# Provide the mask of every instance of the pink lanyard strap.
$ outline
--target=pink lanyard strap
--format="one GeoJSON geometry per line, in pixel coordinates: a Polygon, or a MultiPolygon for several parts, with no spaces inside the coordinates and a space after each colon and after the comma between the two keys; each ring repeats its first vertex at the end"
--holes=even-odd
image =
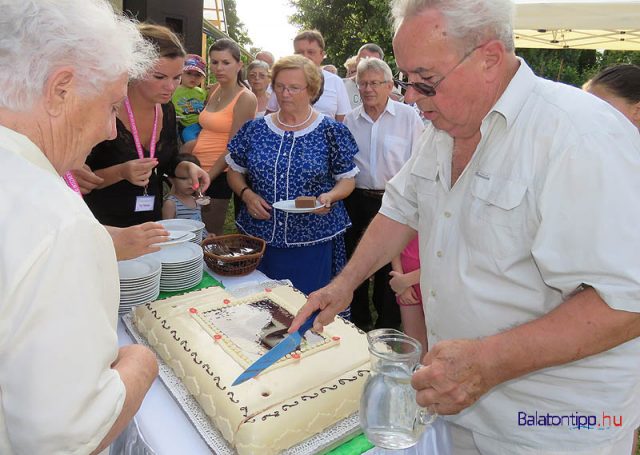
{"type": "MultiPolygon", "coordinates": [[[[134,140],[137,152],[140,159],[144,159],[144,151],[139,136],[136,124],[128,97],[124,101],[124,102],[128,117],[131,130],[134,140]]],[[[158,121],[159,105],[155,103],[154,121],[150,145],[149,154],[150,158],[154,158],[155,154],[157,129],[158,121]]]]}
{"type": "Polygon", "coordinates": [[[67,171],[63,176],[63,178],[66,184],[75,192],[82,197],[82,193],[81,192],[78,184],[71,171],[67,171]]]}

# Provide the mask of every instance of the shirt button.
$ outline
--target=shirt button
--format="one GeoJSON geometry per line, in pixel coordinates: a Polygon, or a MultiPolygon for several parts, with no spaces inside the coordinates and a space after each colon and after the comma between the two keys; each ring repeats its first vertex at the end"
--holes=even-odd
{"type": "Polygon", "coordinates": [[[281,222],[277,223],[281,226],[283,225],[283,222],[279,221],[281,222]]]}
{"type": "Polygon", "coordinates": [[[446,218],[450,218],[451,217],[451,213],[447,211],[446,212],[445,210],[444,215],[446,218]]]}
{"type": "Polygon", "coordinates": [[[443,252],[441,251],[437,251],[436,256],[437,254],[437,257],[441,258],[443,256],[443,252]]]}
{"type": "Polygon", "coordinates": [[[434,296],[435,298],[436,294],[435,290],[431,289],[430,293],[433,298],[434,296]]]}

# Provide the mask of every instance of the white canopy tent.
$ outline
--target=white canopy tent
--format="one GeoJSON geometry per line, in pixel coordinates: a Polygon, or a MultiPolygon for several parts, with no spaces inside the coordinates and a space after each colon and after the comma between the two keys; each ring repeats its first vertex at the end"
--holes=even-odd
{"type": "Polygon", "coordinates": [[[514,25],[516,47],[524,48],[579,49],[640,50],[640,0],[617,1],[597,0],[516,0],[516,15],[514,25]]]}

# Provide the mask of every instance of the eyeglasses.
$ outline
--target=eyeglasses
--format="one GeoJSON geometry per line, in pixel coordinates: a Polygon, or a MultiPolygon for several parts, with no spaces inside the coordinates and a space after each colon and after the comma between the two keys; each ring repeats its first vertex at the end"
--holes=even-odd
{"type": "Polygon", "coordinates": [[[295,95],[299,93],[307,88],[307,86],[302,87],[294,86],[287,86],[280,84],[276,84],[273,86],[273,90],[277,93],[284,93],[286,90],[290,95],[295,95]]]}
{"type": "Polygon", "coordinates": [[[386,81],[371,81],[357,82],[356,86],[360,89],[367,89],[365,88],[370,87],[375,90],[376,90],[380,87],[388,83],[389,81],[384,80],[386,81]]]}
{"type": "Polygon", "coordinates": [[[260,73],[249,73],[248,76],[249,79],[256,79],[260,80],[265,79],[268,77],[266,74],[260,73]]]}
{"type": "Polygon", "coordinates": [[[398,79],[394,79],[394,83],[405,90],[411,87],[420,94],[428,97],[432,97],[436,95],[436,88],[456,69],[474,52],[485,45],[486,43],[474,48],[465,54],[459,62],[440,79],[433,84],[429,84],[422,82],[405,82],[398,79]]]}

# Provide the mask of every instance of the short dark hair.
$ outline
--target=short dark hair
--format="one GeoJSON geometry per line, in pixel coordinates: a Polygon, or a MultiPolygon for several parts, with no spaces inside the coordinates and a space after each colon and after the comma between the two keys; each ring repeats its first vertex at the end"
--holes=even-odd
{"type": "Polygon", "coordinates": [[[371,52],[377,53],[379,56],[380,60],[384,60],[384,52],[380,46],[374,43],[367,43],[360,47],[357,54],[364,50],[371,52]]]}
{"type": "Polygon", "coordinates": [[[176,177],[175,170],[180,162],[190,162],[196,164],[197,166],[201,166],[200,162],[198,158],[192,154],[188,153],[178,153],[171,161],[167,173],[168,177],[176,177]]]}
{"type": "Polygon", "coordinates": [[[601,86],[615,95],[632,103],[640,102],[640,66],[629,64],[620,64],[607,67],[591,79],[588,83],[589,86],[601,86]]]}
{"type": "Polygon", "coordinates": [[[301,32],[295,37],[293,41],[294,43],[301,40],[305,40],[311,42],[317,42],[320,48],[323,50],[325,49],[325,42],[323,37],[321,33],[317,30],[308,30],[301,32]]]}

